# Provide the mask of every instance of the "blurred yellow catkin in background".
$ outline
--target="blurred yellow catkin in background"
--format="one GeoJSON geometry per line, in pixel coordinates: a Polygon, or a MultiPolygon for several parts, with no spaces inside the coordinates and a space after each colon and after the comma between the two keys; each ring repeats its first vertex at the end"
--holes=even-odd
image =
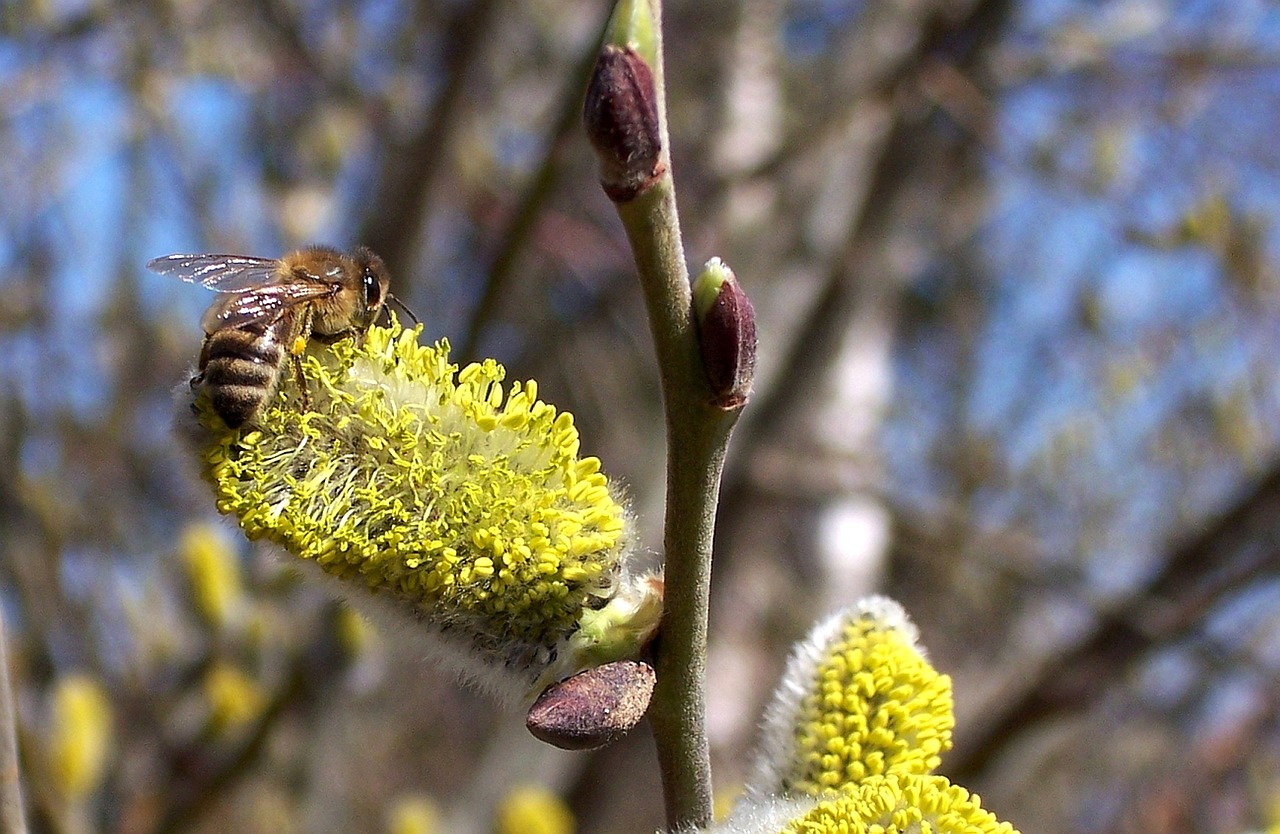
{"type": "Polygon", "coordinates": [[[183,532],[179,542],[179,554],[187,575],[196,608],[212,627],[219,629],[225,628],[243,607],[243,594],[240,564],[229,537],[213,525],[206,522],[190,523],[183,532]]]}
{"type": "Polygon", "coordinates": [[[88,675],[74,674],[63,678],[56,684],[52,694],[51,719],[48,747],[48,761],[51,780],[59,793],[69,801],[81,801],[94,792],[102,781],[112,749],[112,713],[105,689],[88,675]]]}
{"type": "Polygon", "coordinates": [[[544,787],[538,786],[522,786],[514,789],[504,798],[498,810],[496,830],[497,834],[574,834],[575,821],[567,805],[560,797],[544,787]]]}
{"type": "Polygon", "coordinates": [[[388,811],[387,830],[388,834],[441,834],[441,813],[436,803],[427,796],[412,794],[397,798],[388,811]]]}

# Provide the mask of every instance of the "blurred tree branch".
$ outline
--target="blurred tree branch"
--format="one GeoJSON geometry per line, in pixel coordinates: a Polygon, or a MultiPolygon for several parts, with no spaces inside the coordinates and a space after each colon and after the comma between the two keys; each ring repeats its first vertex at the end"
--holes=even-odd
{"type": "Polygon", "coordinates": [[[18,739],[13,688],[11,680],[7,630],[4,623],[3,611],[0,609],[0,830],[7,834],[25,834],[26,829],[18,752],[18,739]]]}
{"type": "Polygon", "coordinates": [[[340,604],[330,603],[322,619],[324,625],[309,643],[294,653],[282,679],[257,717],[230,749],[213,754],[204,748],[170,751],[170,787],[160,793],[165,799],[164,813],[153,829],[154,834],[167,834],[195,828],[203,815],[213,809],[235,786],[251,777],[265,752],[273,733],[287,715],[311,712],[322,699],[322,695],[341,676],[346,664],[342,649],[335,643],[333,623],[340,604]]]}
{"type": "Polygon", "coordinates": [[[511,279],[520,254],[532,234],[561,174],[562,162],[569,144],[577,139],[581,115],[582,93],[595,61],[599,43],[603,37],[612,3],[606,1],[602,6],[602,21],[597,34],[590,39],[565,79],[559,98],[560,103],[554,119],[546,134],[542,158],[526,185],[501,232],[496,237],[496,251],[490,259],[482,290],[468,326],[458,356],[465,358],[474,356],[484,330],[498,309],[499,300],[511,279]]]}
{"type": "Polygon", "coordinates": [[[369,209],[355,238],[380,254],[392,275],[412,276],[415,255],[425,243],[425,222],[430,216],[433,191],[442,168],[449,162],[452,140],[465,122],[464,96],[469,71],[492,42],[496,12],[505,5],[502,0],[478,0],[459,5],[443,40],[449,50],[445,58],[445,75],[428,114],[421,121],[413,134],[402,139],[395,137],[390,125],[382,125],[388,135],[375,190],[369,202],[369,209]]]}
{"type": "Polygon", "coordinates": [[[1013,748],[1022,737],[1056,715],[1079,711],[1098,700],[1100,692],[1116,683],[1149,650],[1172,641],[1201,624],[1215,606],[1256,579],[1280,570],[1280,548],[1272,544],[1280,539],[1280,463],[1276,461],[1268,473],[1195,534],[1173,546],[1147,580],[1106,606],[1095,627],[1076,643],[1042,659],[1034,671],[1025,670],[1016,678],[1017,688],[994,699],[991,710],[957,731],[955,749],[946,757],[948,773],[961,780],[975,780],[1000,754],[1013,748]]]}
{"type": "Polygon", "coordinates": [[[844,243],[836,250],[820,291],[804,321],[794,329],[795,339],[789,344],[771,385],[757,392],[739,427],[739,452],[728,464],[724,487],[722,532],[735,525],[737,513],[750,512],[750,503],[744,499],[752,492],[750,465],[753,455],[779,426],[785,426],[793,410],[805,402],[803,392],[813,390],[849,327],[869,295],[895,296],[901,286],[901,277],[891,277],[873,267],[884,265],[890,229],[897,220],[896,205],[905,187],[924,166],[920,154],[929,152],[919,114],[910,113],[901,100],[900,90],[944,55],[949,62],[963,67],[982,60],[984,48],[998,35],[1013,5],[1007,0],[986,0],[971,4],[962,16],[953,8],[932,10],[917,22],[922,34],[911,52],[897,60],[890,71],[877,75],[882,85],[859,101],[861,106],[887,107],[890,120],[873,164],[869,185],[862,194],[844,243]]]}

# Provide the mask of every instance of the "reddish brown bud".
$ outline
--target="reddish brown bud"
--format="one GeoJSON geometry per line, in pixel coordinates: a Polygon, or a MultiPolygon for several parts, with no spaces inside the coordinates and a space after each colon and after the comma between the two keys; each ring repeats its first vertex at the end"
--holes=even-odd
{"type": "Polygon", "coordinates": [[[712,258],[694,282],[693,292],[701,355],[708,383],[713,393],[712,404],[726,410],[741,408],[749,396],[754,375],[757,340],[754,311],[750,300],[737,282],[733,272],[717,258],[712,258]]]}
{"type": "Polygon", "coordinates": [[[653,668],[644,662],[623,659],[586,670],[546,688],[529,710],[525,724],[535,737],[560,749],[587,750],[602,747],[617,741],[641,720],[646,712],[656,680],[653,668]]]}
{"type": "Polygon", "coordinates": [[[661,175],[661,136],[659,126],[654,77],[649,65],[633,48],[607,44],[601,50],[586,93],[583,115],[587,135],[599,158],[601,167],[601,183],[607,195],[617,203],[633,199],[661,175]]]}

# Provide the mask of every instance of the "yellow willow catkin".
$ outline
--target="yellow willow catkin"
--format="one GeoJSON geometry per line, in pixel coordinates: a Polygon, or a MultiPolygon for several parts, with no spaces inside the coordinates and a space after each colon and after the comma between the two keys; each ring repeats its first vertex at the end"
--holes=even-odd
{"type": "Polygon", "coordinates": [[[394,320],[391,327],[372,327],[365,338],[315,346],[302,361],[308,408],[290,378],[253,424],[231,431],[201,398],[194,404],[204,435],[198,435],[205,476],[213,485],[219,511],[235,516],[249,539],[266,539],[343,583],[351,599],[369,595],[402,611],[446,644],[442,654],[465,676],[499,693],[517,680],[526,687],[578,670],[599,643],[617,639],[615,625],[641,637],[624,639],[608,654],[633,655],[656,626],[659,607],[652,581],[634,583],[622,563],[629,541],[629,518],[594,457],[579,457],[579,437],[571,415],[540,400],[534,381],[503,387],[504,369],[491,359],[459,369],[448,361],[448,344],[420,345],[419,329],[403,330],[394,320]]]}
{"type": "Polygon", "coordinates": [[[820,623],[793,653],[766,722],[764,749],[751,787],[756,793],[817,795],[872,776],[900,773],[925,774],[937,767],[941,753],[950,747],[954,722],[950,678],[935,671],[916,646],[916,631],[899,605],[883,597],[873,597],[820,623]]]}
{"type": "Polygon", "coordinates": [[[899,604],[877,595],[845,608],[819,623],[794,649],[766,715],[761,750],[745,795],[725,822],[710,829],[717,834],[1016,834],[1014,828],[981,807],[978,797],[931,772],[940,763],[940,754],[950,747],[954,719],[950,679],[932,668],[917,641],[918,632],[899,604]]]}
{"type": "Polygon", "coordinates": [[[779,834],[1019,834],[1009,823],[999,821],[993,814],[981,806],[979,797],[937,775],[897,774],[888,776],[871,777],[837,794],[824,797],[807,813],[790,821],[779,834]]]}

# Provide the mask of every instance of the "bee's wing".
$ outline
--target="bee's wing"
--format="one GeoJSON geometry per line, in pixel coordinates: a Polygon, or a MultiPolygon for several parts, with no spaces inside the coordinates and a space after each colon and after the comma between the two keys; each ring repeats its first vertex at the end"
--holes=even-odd
{"type": "Polygon", "coordinates": [[[225,328],[233,328],[261,322],[270,323],[279,319],[289,308],[304,302],[333,295],[338,285],[318,282],[293,282],[258,286],[245,291],[224,296],[211,305],[202,317],[201,323],[206,334],[225,328]]]}
{"type": "Polygon", "coordinates": [[[188,282],[197,283],[217,292],[226,293],[239,293],[266,285],[276,284],[281,280],[280,261],[273,259],[221,254],[174,254],[150,260],[146,267],[159,274],[172,276],[188,282]]]}

